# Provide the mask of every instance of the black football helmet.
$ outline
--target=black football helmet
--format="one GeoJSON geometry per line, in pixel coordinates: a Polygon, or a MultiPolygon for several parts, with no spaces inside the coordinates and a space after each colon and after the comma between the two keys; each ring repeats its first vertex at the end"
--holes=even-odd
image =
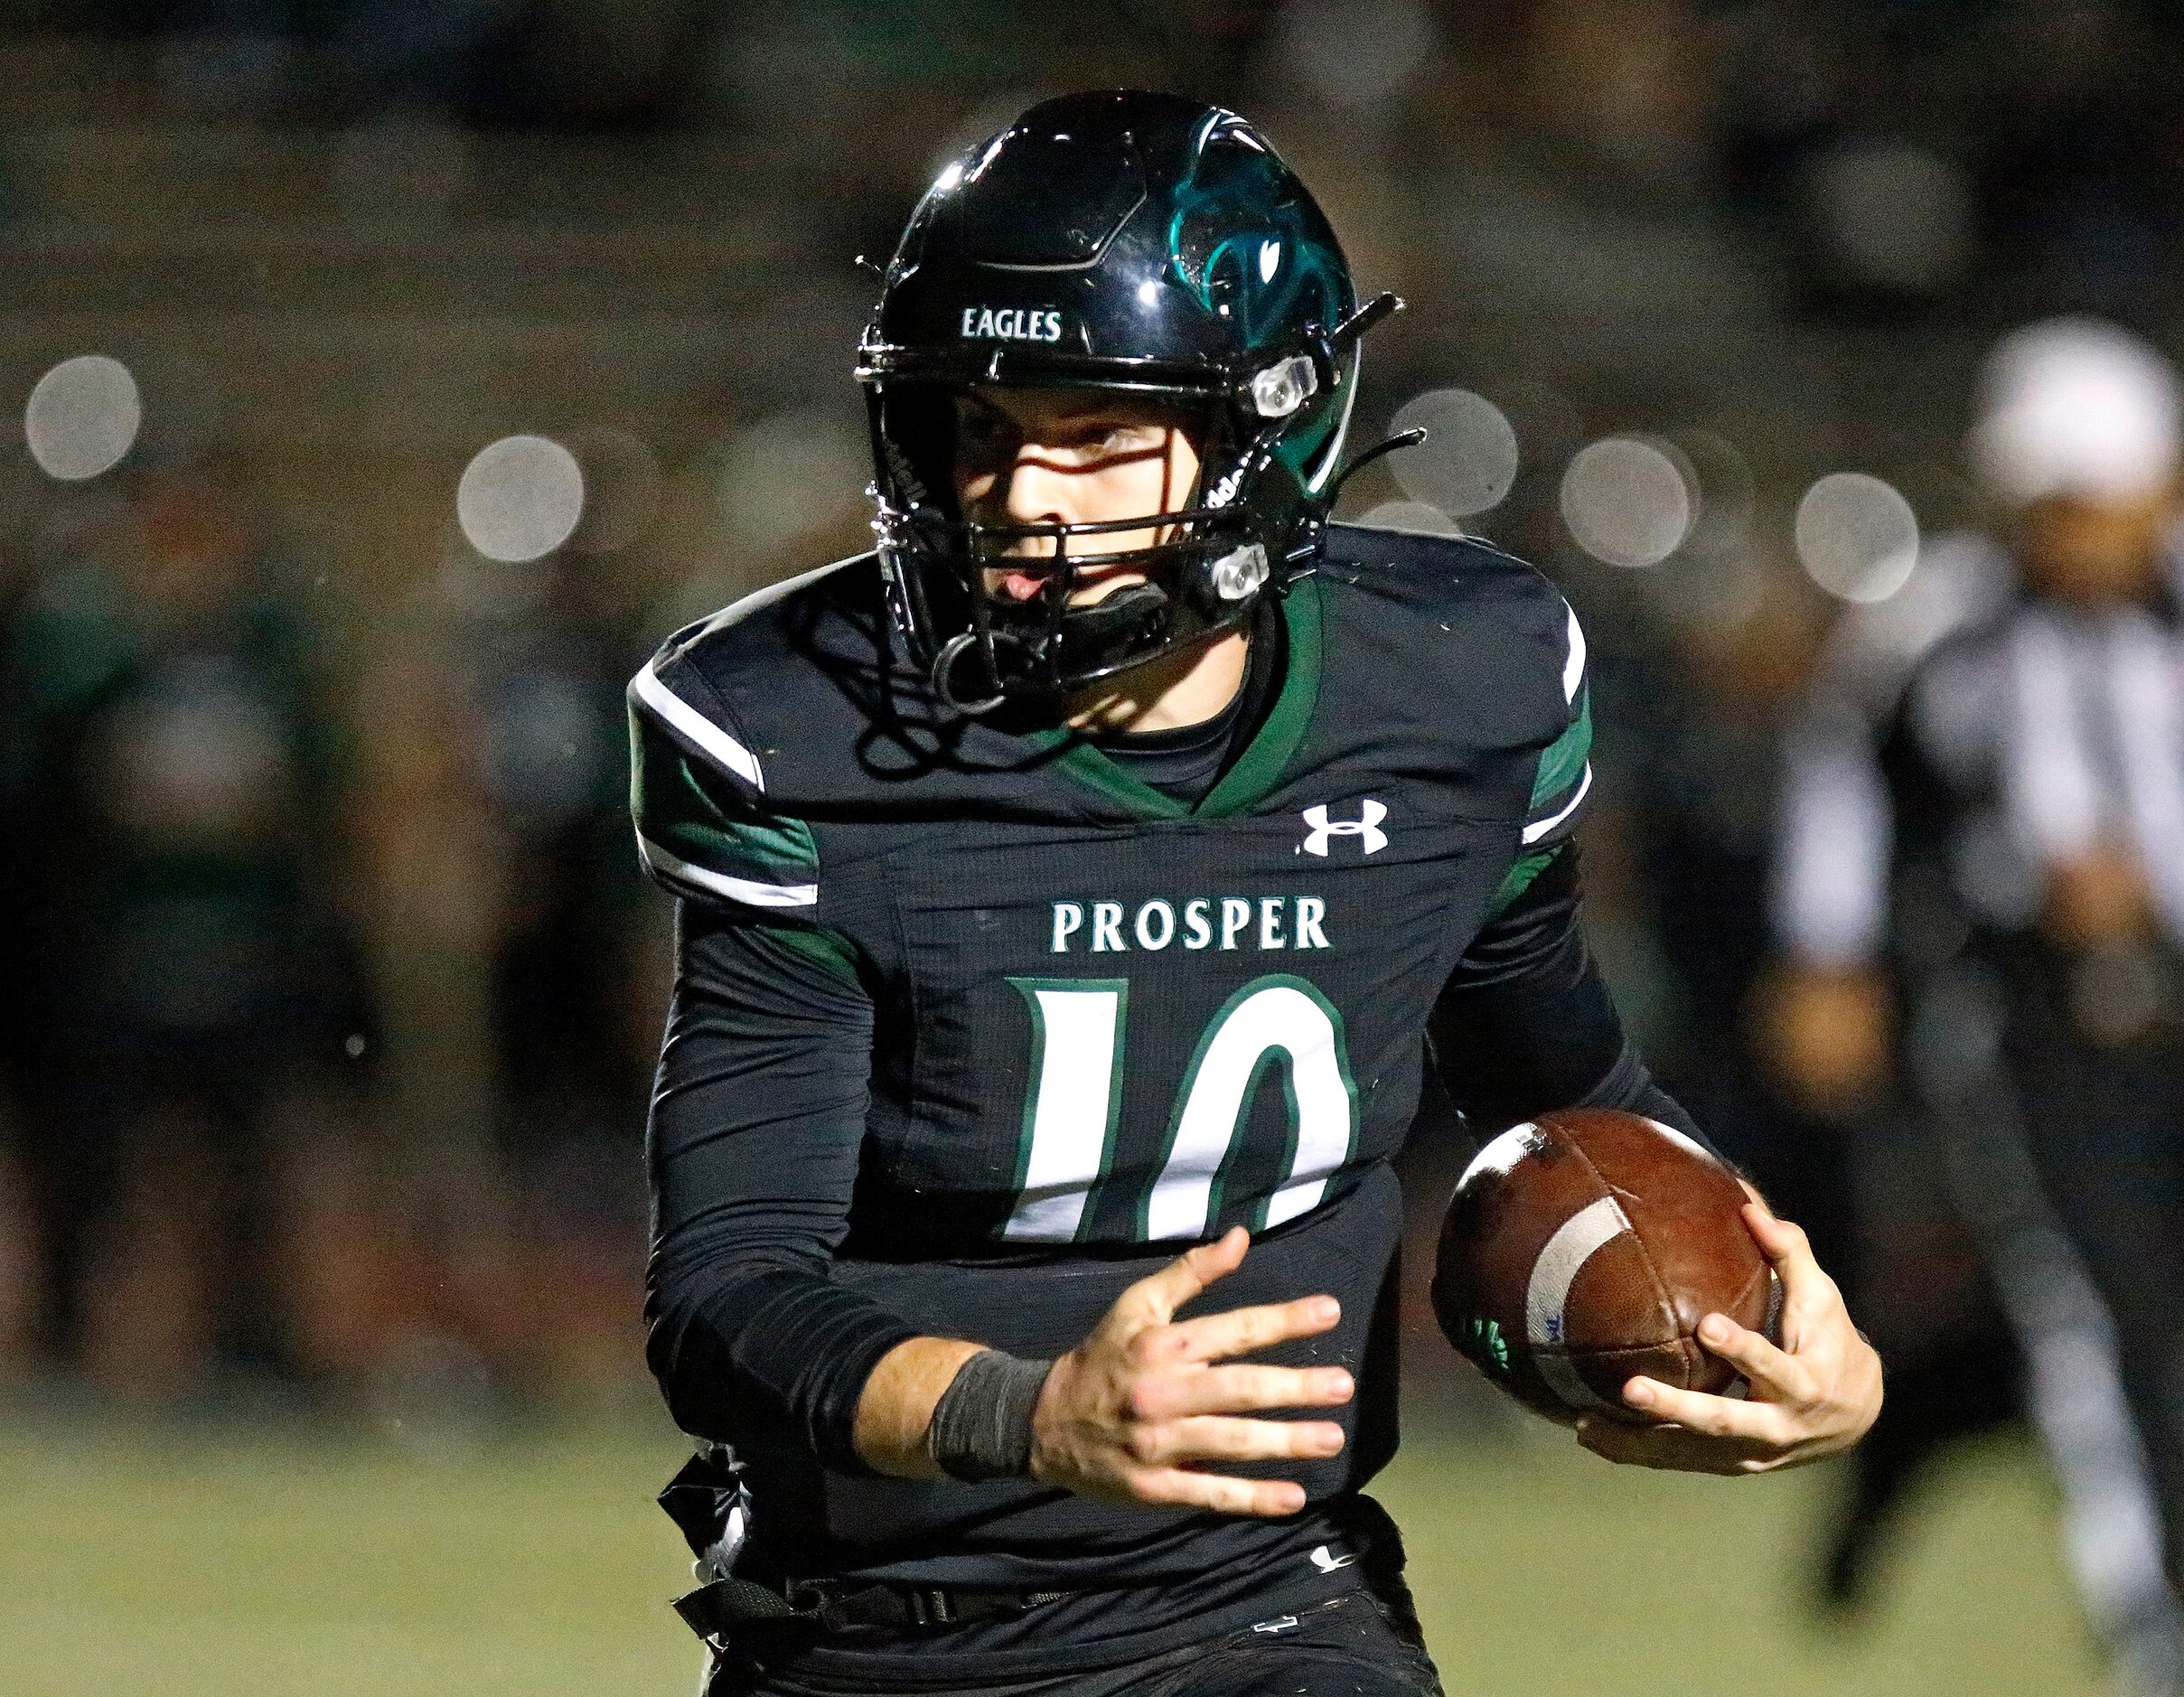
{"type": "Polygon", "coordinates": [[[949,164],[919,204],[886,272],[882,295],[860,344],[858,375],[868,398],[879,553],[896,629],[944,700],[975,713],[1013,698],[1052,698],[1242,622],[1309,559],[1326,508],[1355,388],[1357,337],[1399,302],[1384,295],[1360,311],[1341,246],[1309,192],[1254,128],[1237,115],[1166,94],[1112,90],[1043,102],[949,164]],[[1198,418],[1199,480],[1182,507],[1159,514],[1092,523],[1016,525],[974,522],[958,510],[954,491],[956,397],[971,385],[1100,388],[1171,400],[1198,418]],[[1026,539],[1047,539],[1057,559],[1035,596],[1021,603],[989,594],[984,572],[1026,539]],[[1081,570],[1127,559],[1148,576],[1087,607],[1069,605],[1081,570]],[[1099,551],[1101,536],[1152,529],[1165,539],[1128,554],[1099,551]]]}

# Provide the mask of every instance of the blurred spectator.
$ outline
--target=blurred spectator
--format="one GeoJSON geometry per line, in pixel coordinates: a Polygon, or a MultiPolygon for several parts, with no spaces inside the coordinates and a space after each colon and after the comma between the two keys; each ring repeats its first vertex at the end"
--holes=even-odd
{"type": "Polygon", "coordinates": [[[532,561],[493,562],[452,538],[440,573],[402,607],[360,682],[372,726],[365,853],[374,893],[374,986],[386,1014],[387,1192],[398,1252],[381,1256],[388,1287],[350,1358],[381,1402],[455,1399],[495,1407],[507,1392],[615,1392],[627,1384],[644,1233],[632,1127],[642,1122],[653,1032],[666,997],[665,941],[643,894],[626,819],[624,687],[652,616],[640,600],[651,588],[628,536],[580,530],[570,548],[532,561]]]}
{"type": "Polygon", "coordinates": [[[662,1012],[664,969],[627,825],[625,680],[644,657],[642,609],[616,604],[624,568],[615,556],[564,553],[530,567],[530,593],[477,608],[465,633],[459,680],[477,737],[470,754],[477,783],[492,809],[507,866],[493,947],[492,998],[499,1142],[526,1231],[561,1294],[558,1321],[567,1376],[602,1379],[626,1366],[627,1295],[642,1269],[642,1197],[630,1177],[631,1128],[642,1121],[651,1068],[651,1022],[662,1012]]]}
{"type": "Polygon", "coordinates": [[[208,465],[152,472],[108,529],[78,535],[80,551],[45,571],[14,623],[0,685],[0,764],[23,886],[24,955],[35,985],[18,1064],[23,1112],[17,1129],[43,1243],[42,1342],[49,1352],[109,1382],[171,1392],[197,1383],[211,1362],[282,1371],[294,1365],[286,1302],[291,1115],[299,1098],[336,1091],[362,1028],[350,937],[342,915],[336,752],[329,735],[313,633],[300,628],[236,492],[208,465]]]}
{"type": "Polygon", "coordinates": [[[1851,629],[1796,744],[1780,881],[1783,939],[1792,961],[1779,1007],[1783,1059],[1807,1093],[1841,1102],[1879,1093],[1894,1045],[1932,1115],[1952,1195],[1985,1253],[2030,1370],[2029,1398],[2066,1491],[2076,1566],[2095,1617],[2147,1691],[2184,1683],[2174,1585],[2184,1573],[2184,642],[2178,605],[2179,379],[2165,359],[2127,332],[2082,318],[2042,323],[2005,340],[1988,361],[1970,446],[1975,470],[2007,517],[1994,548],[1968,541],[1919,568],[1927,580],[1901,609],[1851,629]]]}
{"type": "Polygon", "coordinates": [[[1951,302],[1970,283],[1992,293],[2093,300],[2114,308],[2142,305],[2158,295],[2179,228],[2174,199],[2157,188],[2179,143],[2176,35],[2160,11],[2097,0],[2005,8],[1970,4],[1794,5],[1776,0],[1748,0],[1721,9],[1713,21],[1721,61],[1716,124],[1721,178],[1743,212],[1773,241],[1795,293],[1811,306],[1859,314],[1951,302]]]}

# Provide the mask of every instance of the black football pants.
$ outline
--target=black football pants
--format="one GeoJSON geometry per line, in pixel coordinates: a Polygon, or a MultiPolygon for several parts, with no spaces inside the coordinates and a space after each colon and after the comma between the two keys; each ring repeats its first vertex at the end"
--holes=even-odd
{"type": "Polygon", "coordinates": [[[2021,973],[2014,986],[2006,1048],[2034,1161],[2059,1222],[2081,1255],[2114,1324],[2121,1377],[2158,1495],[2171,1587],[2184,1594],[2184,1040],[2167,1026],[2133,1043],[2109,1047],[2089,1043],[2072,1027],[2060,970],[2039,977],[2021,973]]]}
{"type": "MultiPolygon", "coordinates": [[[[1081,1673],[956,1685],[917,1682],[915,1697],[1443,1697],[1404,1596],[1387,1599],[1362,1589],[1298,1611],[1232,1631],[1203,1644],[1185,1645],[1136,1664],[1081,1673]]],[[[820,1678],[786,1667],[763,1671],[720,1664],[705,1685],[704,1697],[907,1697],[914,1688],[905,1683],[848,1683],[831,1674],[820,1678]]]]}

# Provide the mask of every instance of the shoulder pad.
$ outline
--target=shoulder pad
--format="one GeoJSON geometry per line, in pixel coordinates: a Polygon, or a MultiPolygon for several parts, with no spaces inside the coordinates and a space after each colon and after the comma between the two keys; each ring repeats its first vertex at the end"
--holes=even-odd
{"type": "MultiPolygon", "coordinates": [[[[693,755],[755,793],[778,787],[768,765],[780,751],[783,728],[816,720],[825,700],[839,694],[822,688],[813,660],[818,650],[846,634],[823,628],[839,623],[841,577],[874,564],[872,555],[839,561],[764,588],[672,634],[632,681],[631,708],[647,712],[693,755]]],[[[869,642],[871,632],[848,633],[869,642]]],[[[878,606],[876,581],[869,599],[878,606]]]]}
{"type": "Polygon", "coordinates": [[[764,743],[747,728],[735,704],[736,698],[769,698],[787,689],[793,661],[776,621],[812,585],[855,561],[844,561],[771,586],[675,633],[636,674],[627,689],[632,745],[632,811],[641,856],[649,873],[680,896],[764,908],[812,908],[820,899],[816,841],[807,823],[769,804],[764,743]]]}
{"type": "Polygon", "coordinates": [[[819,867],[815,840],[804,822],[767,810],[755,785],[725,775],[721,762],[692,754],[692,746],[732,736],[699,717],[664,687],[648,664],[630,690],[632,759],[631,809],[640,858],[647,871],[672,893],[694,899],[768,909],[816,907],[819,897],[819,867]],[[692,737],[683,730],[696,717],[706,736],[692,737]],[[664,714],[651,705],[663,698],[670,706],[664,714]]]}
{"type": "Polygon", "coordinates": [[[1514,713],[1511,735],[1538,751],[1536,776],[1521,835],[1525,856],[1549,856],[1573,834],[1591,786],[1591,727],[1586,639],[1574,610],[1552,582],[1531,564],[1475,538],[1439,536],[1337,524],[1326,528],[1321,570],[1337,582],[1391,605],[1404,619],[1431,619],[1440,629],[1467,635],[1472,662],[1490,680],[1495,708],[1514,713]]]}

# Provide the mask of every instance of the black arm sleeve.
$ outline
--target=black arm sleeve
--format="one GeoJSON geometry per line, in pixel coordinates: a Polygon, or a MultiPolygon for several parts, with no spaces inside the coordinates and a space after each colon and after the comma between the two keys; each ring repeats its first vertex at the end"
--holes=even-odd
{"type": "Polygon", "coordinates": [[[1657,1084],[1627,1038],[1579,926],[1580,900],[1575,847],[1564,847],[1536,878],[1479,933],[1439,994],[1428,1023],[1435,1065],[1453,1102],[1476,1129],[1487,1132],[1559,1107],[1594,1106],[1625,1109],[1663,1121],[1713,1149],[1683,1109],[1657,1084]]]}
{"type": "Polygon", "coordinates": [[[647,1356],[678,1425],[697,1435],[728,1441],[788,1443],[838,1468],[864,1472],[852,1443],[857,1400],[883,1355],[917,1332],[881,1307],[830,1280],[829,1264],[844,1236],[865,1126],[873,1012],[840,944],[825,933],[741,921],[685,901],[680,910],[676,980],[647,1130],[652,1234],[647,1272],[647,1356]]]}

